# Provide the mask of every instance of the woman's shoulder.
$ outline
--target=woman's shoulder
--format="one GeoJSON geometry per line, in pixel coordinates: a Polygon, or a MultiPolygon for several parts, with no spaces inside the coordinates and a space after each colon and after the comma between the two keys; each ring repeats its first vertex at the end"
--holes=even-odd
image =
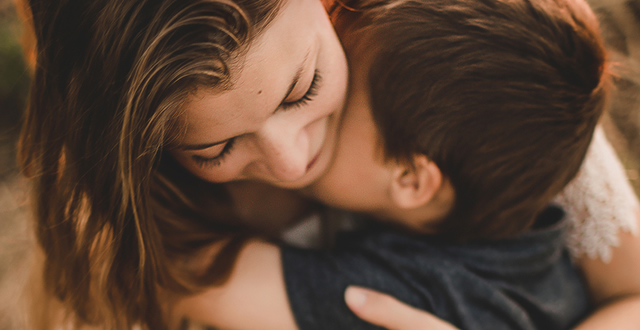
{"type": "Polygon", "coordinates": [[[637,213],[640,209],[637,198],[626,175],[625,170],[612,147],[607,140],[602,129],[598,128],[595,132],[591,145],[584,162],[578,174],[556,198],[555,202],[561,205],[566,212],[569,223],[569,233],[566,244],[575,258],[585,255],[590,258],[598,258],[607,263],[613,257],[611,248],[619,245],[619,233],[626,232],[638,235],[637,213]]]}

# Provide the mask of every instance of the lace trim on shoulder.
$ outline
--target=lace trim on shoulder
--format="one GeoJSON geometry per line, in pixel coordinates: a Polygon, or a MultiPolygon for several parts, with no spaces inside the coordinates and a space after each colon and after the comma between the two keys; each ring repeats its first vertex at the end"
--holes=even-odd
{"type": "Polygon", "coordinates": [[[565,209],[569,227],[567,246],[574,258],[584,255],[592,259],[599,258],[607,264],[612,259],[612,247],[619,246],[620,242],[618,235],[619,231],[629,232],[636,236],[639,232],[637,219],[640,208],[637,198],[627,178],[623,167],[600,127],[597,127],[593,139],[585,160],[576,178],[553,200],[565,209]]]}

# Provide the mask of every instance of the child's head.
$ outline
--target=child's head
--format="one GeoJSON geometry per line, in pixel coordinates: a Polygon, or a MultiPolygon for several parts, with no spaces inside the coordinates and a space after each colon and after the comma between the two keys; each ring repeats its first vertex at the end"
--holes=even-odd
{"type": "MultiPolygon", "coordinates": [[[[348,128],[351,108],[369,103],[379,138],[385,166],[405,168],[404,174],[419,173],[424,164],[435,164],[443,179],[435,188],[453,187],[455,203],[437,230],[456,238],[495,238],[516,234],[529,227],[536,214],[573,178],[583,160],[595,126],[602,112],[607,94],[605,54],[596,19],[586,3],[579,0],[562,1],[558,0],[418,0],[390,1],[367,0],[348,4],[356,11],[339,18],[342,28],[350,31],[344,43],[352,66],[351,100],[344,121],[348,128]],[[357,100],[359,89],[363,89],[364,98],[357,100]]],[[[412,187],[420,187],[420,175],[415,175],[412,187]]],[[[393,189],[389,188],[386,195],[393,197],[393,189]]],[[[347,127],[341,134],[348,136],[347,127]]],[[[443,196],[430,192],[433,197],[443,196]]]]}

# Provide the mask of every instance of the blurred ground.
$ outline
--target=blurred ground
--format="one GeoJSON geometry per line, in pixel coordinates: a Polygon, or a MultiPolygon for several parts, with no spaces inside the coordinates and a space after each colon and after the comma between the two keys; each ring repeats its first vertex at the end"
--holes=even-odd
{"type": "MultiPolygon", "coordinates": [[[[24,273],[18,271],[27,259],[28,243],[24,184],[19,177],[15,163],[15,144],[28,84],[28,72],[25,68],[18,40],[21,33],[21,28],[11,0],[0,0],[0,330],[20,329],[9,311],[15,306],[24,273]]],[[[615,80],[617,90],[609,113],[603,120],[603,124],[610,140],[619,153],[622,160],[628,170],[628,175],[638,192],[640,191],[640,0],[588,0],[595,10],[602,24],[604,35],[617,66],[618,76],[615,80]]]]}

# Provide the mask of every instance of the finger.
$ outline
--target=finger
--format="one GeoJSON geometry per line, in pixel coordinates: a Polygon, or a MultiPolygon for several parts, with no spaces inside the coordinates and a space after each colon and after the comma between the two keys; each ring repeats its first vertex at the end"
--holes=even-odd
{"type": "Polygon", "coordinates": [[[391,330],[413,330],[418,329],[441,330],[455,330],[456,328],[450,324],[436,317],[429,313],[407,305],[388,295],[360,287],[350,286],[345,292],[345,300],[350,309],[359,317],[366,321],[391,330]]]}

